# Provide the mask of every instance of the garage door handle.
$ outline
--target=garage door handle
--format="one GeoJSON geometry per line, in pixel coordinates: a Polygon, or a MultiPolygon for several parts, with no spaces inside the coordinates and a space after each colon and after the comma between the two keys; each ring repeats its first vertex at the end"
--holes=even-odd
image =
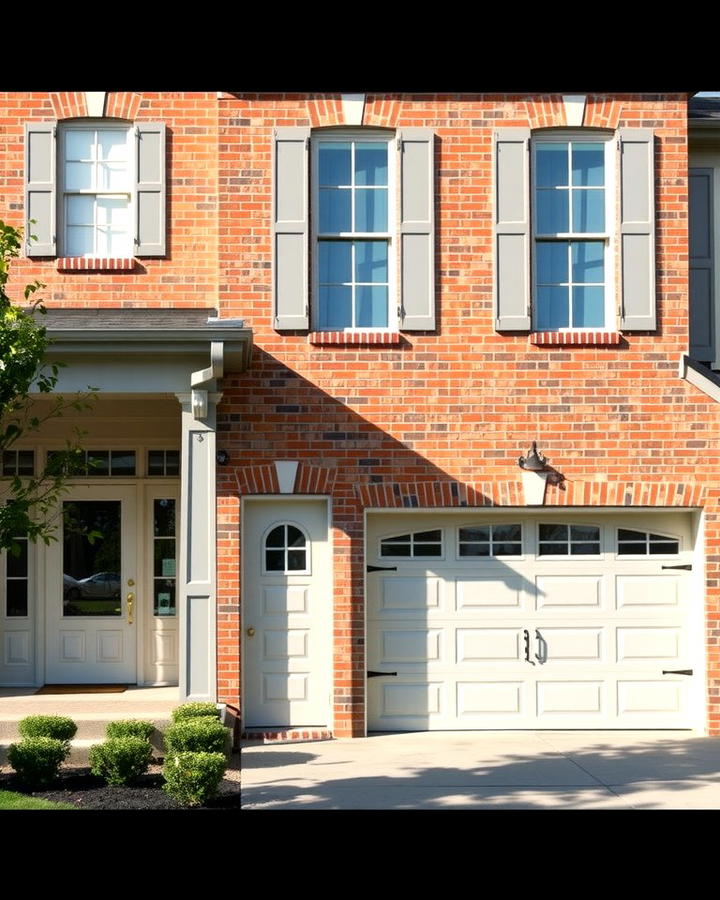
{"type": "Polygon", "coordinates": [[[679,565],[662,565],[661,568],[663,570],[683,570],[692,571],[692,564],[681,564],[679,565]]]}
{"type": "Polygon", "coordinates": [[[525,661],[533,665],[535,665],[534,661],[530,659],[530,634],[528,628],[523,630],[525,645],[525,661]]]}
{"type": "Polygon", "coordinates": [[[368,678],[380,677],[387,676],[397,676],[398,672],[383,672],[370,670],[366,672],[367,679],[368,678]]]}
{"type": "Polygon", "coordinates": [[[383,566],[368,564],[366,567],[366,571],[369,573],[380,571],[397,571],[397,566],[383,566]]]}
{"type": "Polygon", "coordinates": [[[685,675],[689,676],[693,675],[693,669],[685,669],[681,670],[662,670],[662,674],[672,674],[685,675]]]}

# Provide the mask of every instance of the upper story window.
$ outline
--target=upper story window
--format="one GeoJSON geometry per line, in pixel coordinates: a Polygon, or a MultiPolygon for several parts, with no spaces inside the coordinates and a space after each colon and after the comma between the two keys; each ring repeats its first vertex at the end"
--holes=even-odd
{"type": "Polygon", "coordinates": [[[391,290],[390,273],[395,268],[392,253],[394,246],[394,181],[391,164],[390,139],[386,137],[350,137],[343,139],[324,136],[314,142],[313,220],[316,224],[314,237],[315,305],[314,319],[316,330],[388,329],[396,324],[396,307],[390,304],[391,290]]]}
{"type": "Polygon", "coordinates": [[[557,138],[543,135],[533,141],[533,206],[535,329],[541,331],[568,329],[606,329],[615,326],[613,295],[613,258],[612,254],[615,211],[611,201],[614,196],[610,141],[584,137],[557,138]]]}
{"type": "Polygon", "coordinates": [[[25,156],[26,200],[26,235],[36,235],[37,241],[28,240],[26,251],[30,257],[74,257],[80,259],[146,257],[165,256],[166,250],[166,166],[164,123],[143,122],[133,124],[116,120],[77,119],[70,122],[33,122],[26,125],[25,156]]]}
{"type": "Polygon", "coordinates": [[[424,128],[405,128],[394,131],[366,128],[347,131],[301,127],[277,127],[273,136],[273,207],[272,211],[274,328],[279,331],[310,330],[347,333],[349,342],[363,332],[423,331],[435,329],[435,231],[434,132],[424,128]]]}
{"type": "Polygon", "coordinates": [[[68,126],[62,129],[60,177],[62,200],[60,207],[62,226],[61,230],[60,253],[66,256],[85,257],[127,257],[134,253],[132,227],[134,172],[131,133],[127,126],[68,126]]]}

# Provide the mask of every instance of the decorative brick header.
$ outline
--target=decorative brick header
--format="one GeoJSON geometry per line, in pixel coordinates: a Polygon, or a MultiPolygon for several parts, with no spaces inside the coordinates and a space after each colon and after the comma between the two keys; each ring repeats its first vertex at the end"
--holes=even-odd
{"type": "Polygon", "coordinates": [[[135,92],[112,92],[108,92],[106,103],[106,116],[134,120],[137,116],[142,99],[142,95],[135,92]]]}
{"type": "Polygon", "coordinates": [[[69,271],[132,271],[135,267],[137,261],[133,258],[91,258],[71,257],[57,259],[57,269],[69,271]]]}
{"type": "Polygon", "coordinates": [[[340,94],[332,96],[324,97],[310,98],[307,103],[308,113],[312,127],[341,126],[345,124],[340,94]]]}
{"type": "MultiPolygon", "coordinates": [[[[526,101],[528,120],[531,129],[551,127],[568,127],[565,108],[562,95],[558,94],[542,95],[526,101]]],[[[621,104],[615,100],[606,99],[605,97],[588,94],[585,107],[583,122],[583,127],[595,127],[613,129],[617,128],[621,112],[621,104]]]]}
{"type": "MultiPolygon", "coordinates": [[[[363,507],[382,508],[406,508],[526,506],[522,483],[518,480],[464,484],[454,481],[402,482],[356,485],[355,490],[363,507]]],[[[705,499],[705,486],[687,483],[649,482],[565,482],[559,485],[548,484],[544,506],[616,506],[701,507],[705,499]]]]}
{"type": "MultiPolygon", "coordinates": [[[[107,92],[105,100],[104,117],[134,120],[137,115],[142,98],[140,94],[133,92],[125,91],[123,92],[107,92]]],[[[54,92],[49,95],[57,120],[88,116],[86,92],[76,91],[74,92],[54,92]]]]}
{"type": "Polygon", "coordinates": [[[319,345],[387,345],[400,344],[402,340],[400,333],[396,332],[311,332],[308,336],[308,343],[319,345]]]}
{"type": "Polygon", "coordinates": [[[584,332],[537,332],[530,335],[529,343],[533,345],[548,345],[559,346],[582,345],[594,345],[599,346],[620,344],[622,340],[622,334],[615,332],[584,332]]]}
{"type": "MultiPolygon", "coordinates": [[[[281,492],[277,476],[277,472],[274,464],[246,466],[236,470],[239,494],[280,494],[281,492]]],[[[301,462],[295,480],[294,493],[301,494],[328,494],[332,492],[337,472],[334,468],[307,465],[301,462]]]]}

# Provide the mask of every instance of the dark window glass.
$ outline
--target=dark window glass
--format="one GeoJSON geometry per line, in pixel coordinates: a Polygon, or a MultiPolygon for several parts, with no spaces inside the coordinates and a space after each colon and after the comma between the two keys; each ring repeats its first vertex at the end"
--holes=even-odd
{"type": "Polygon", "coordinates": [[[306,551],[303,549],[288,549],[288,571],[304,571],[306,568],[306,551]]]}
{"type": "Polygon", "coordinates": [[[618,541],[644,541],[647,535],[643,532],[625,529],[618,529],[618,541]]]}
{"type": "Polygon", "coordinates": [[[168,476],[177,476],[180,472],[180,452],[176,450],[167,450],[165,457],[165,474],[168,476]]]}
{"type": "Polygon", "coordinates": [[[106,476],[110,474],[109,461],[109,451],[96,450],[92,450],[87,452],[87,474],[91,476],[106,476]]]}
{"type": "Polygon", "coordinates": [[[586,541],[599,542],[600,531],[598,527],[594,526],[576,525],[571,526],[570,536],[572,541],[586,541]]]}
{"type": "Polygon", "coordinates": [[[494,554],[497,556],[518,556],[522,554],[522,548],[520,543],[497,543],[493,544],[494,554]]]}
{"type": "Polygon", "coordinates": [[[567,541],[568,537],[568,526],[563,524],[540,524],[539,529],[539,537],[541,542],[546,541],[567,541]]]}
{"type": "Polygon", "coordinates": [[[411,557],[411,548],[409,544],[390,544],[383,541],[381,548],[381,556],[404,557],[411,557]]]}
{"type": "Polygon", "coordinates": [[[157,476],[161,476],[165,474],[165,451],[150,450],[148,453],[148,475],[157,476]]]}
{"type": "Polygon", "coordinates": [[[285,538],[285,527],[281,525],[273,529],[269,534],[266,541],[266,546],[271,547],[283,547],[285,538]]]}
{"type": "Polygon", "coordinates": [[[539,555],[567,555],[568,551],[568,547],[567,543],[549,543],[541,543],[539,546],[539,555]]]}
{"type": "Polygon", "coordinates": [[[414,549],[414,555],[417,557],[440,557],[442,554],[442,549],[440,544],[415,544],[414,549]]]}
{"type": "Polygon", "coordinates": [[[265,554],[266,558],[266,571],[276,571],[285,572],[285,554],[284,550],[272,550],[268,549],[265,554]]]}
{"type": "Polygon", "coordinates": [[[650,553],[655,555],[662,554],[674,555],[679,553],[679,541],[666,541],[660,542],[650,542],[650,553]]]}
{"type": "Polygon", "coordinates": [[[10,580],[6,581],[6,608],[8,617],[23,617],[28,615],[28,587],[27,580],[10,580]]]}
{"type": "Polygon", "coordinates": [[[288,547],[305,547],[305,538],[302,532],[294,526],[288,525],[287,528],[287,535],[288,547]]]}
{"type": "Polygon", "coordinates": [[[502,524],[493,526],[493,541],[499,542],[503,541],[520,542],[522,537],[521,526],[518,524],[502,524]]]}
{"type": "Polygon", "coordinates": [[[175,499],[158,499],[154,501],[154,534],[159,537],[175,536],[175,499]]]}
{"type": "Polygon", "coordinates": [[[622,555],[644,555],[647,551],[647,545],[644,543],[627,542],[618,546],[618,553],[622,555]]]}
{"type": "Polygon", "coordinates": [[[112,475],[135,475],[135,451],[111,451],[111,471],[112,475]]]}
{"type": "Polygon", "coordinates": [[[478,526],[476,527],[463,527],[459,529],[459,541],[464,542],[489,541],[490,537],[490,531],[489,526],[478,526]]]}
{"type": "Polygon", "coordinates": [[[16,544],[19,549],[19,555],[14,555],[11,551],[7,551],[6,565],[8,577],[13,577],[26,578],[28,573],[28,541],[23,539],[17,539],[16,544]]]}
{"type": "Polygon", "coordinates": [[[63,503],[64,521],[63,552],[63,615],[67,617],[76,616],[121,616],[121,567],[121,501],[105,501],[73,501],[63,503]],[[107,573],[112,573],[110,580],[102,577],[107,573]]]}
{"type": "Polygon", "coordinates": [[[157,538],[154,543],[154,576],[166,578],[169,577],[175,577],[175,539],[157,538]]]}
{"type": "Polygon", "coordinates": [[[476,556],[486,557],[490,555],[490,547],[489,543],[481,543],[472,543],[460,544],[459,549],[459,555],[462,557],[478,557],[476,556]]]}
{"type": "Polygon", "coordinates": [[[176,613],[175,588],[175,579],[155,579],[154,584],[154,615],[159,616],[174,616],[176,613]]]}
{"type": "Polygon", "coordinates": [[[416,542],[441,542],[441,530],[434,530],[430,531],[415,533],[413,535],[413,540],[416,542]]]}
{"type": "Polygon", "coordinates": [[[570,551],[571,555],[594,555],[599,553],[599,543],[572,543],[570,551]]]}

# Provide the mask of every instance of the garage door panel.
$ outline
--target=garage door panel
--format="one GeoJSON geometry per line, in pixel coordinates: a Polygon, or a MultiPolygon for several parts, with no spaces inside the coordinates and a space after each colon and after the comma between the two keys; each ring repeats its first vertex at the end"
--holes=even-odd
{"type": "Polygon", "coordinates": [[[543,626],[541,630],[542,639],[546,642],[546,656],[548,661],[557,662],[603,662],[603,639],[604,629],[600,627],[588,628],[556,627],[549,627],[543,626]]]}
{"type": "Polygon", "coordinates": [[[481,578],[477,577],[459,577],[455,579],[456,599],[456,608],[459,612],[480,610],[484,611],[496,609],[507,610],[522,609],[524,596],[523,591],[524,579],[519,577],[506,576],[502,578],[494,577],[481,578]]]}
{"type": "Polygon", "coordinates": [[[648,610],[659,607],[672,608],[678,608],[681,602],[680,579],[676,576],[630,575],[618,575],[616,579],[616,601],[618,610],[631,610],[634,614],[641,610],[648,610]]]}
{"type": "Polygon", "coordinates": [[[681,655],[682,632],[679,627],[622,627],[617,629],[617,656],[618,662],[625,662],[653,660],[672,662],[677,661],[681,655]]]}
{"type": "Polygon", "coordinates": [[[521,635],[517,628],[459,628],[456,632],[456,662],[461,663],[493,663],[502,661],[515,663],[521,661],[521,635]]]}
{"type": "Polygon", "coordinates": [[[415,577],[382,577],[381,582],[381,594],[380,613],[405,614],[440,609],[444,585],[439,577],[427,577],[424,575],[415,577]]]}
{"type": "Polygon", "coordinates": [[[579,715],[595,714],[599,716],[605,712],[603,681],[538,681],[536,686],[537,696],[537,711],[540,718],[548,714],[579,715]]]}
{"type": "Polygon", "coordinates": [[[397,663],[428,663],[441,661],[441,652],[443,631],[419,628],[407,630],[386,630],[382,632],[382,662],[388,664],[397,663]]]}
{"type": "Polygon", "coordinates": [[[685,707],[684,699],[686,690],[686,683],[665,679],[659,680],[619,680],[617,684],[618,711],[620,715],[642,715],[649,716],[658,713],[681,713],[685,707]]]}
{"type": "Polygon", "coordinates": [[[599,609],[603,606],[603,576],[599,574],[586,576],[564,575],[540,575],[536,577],[536,609],[541,610],[556,610],[599,609]]]}
{"type": "Polygon", "coordinates": [[[443,711],[442,696],[444,692],[444,685],[439,682],[421,682],[417,683],[387,683],[382,685],[381,690],[382,711],[380,715],[396,718],[423,717],[441,715],[443,711]]]}
{"type": "Polygon", "coordinates": [[[526,688],[522,681],[495,681],[485,681],[459,682],[456,689],[457,705],[457,714],[460,719],[471,717],[496,715],[513,716],[522,716],[524,712],[524,695],[526,688]]]}

